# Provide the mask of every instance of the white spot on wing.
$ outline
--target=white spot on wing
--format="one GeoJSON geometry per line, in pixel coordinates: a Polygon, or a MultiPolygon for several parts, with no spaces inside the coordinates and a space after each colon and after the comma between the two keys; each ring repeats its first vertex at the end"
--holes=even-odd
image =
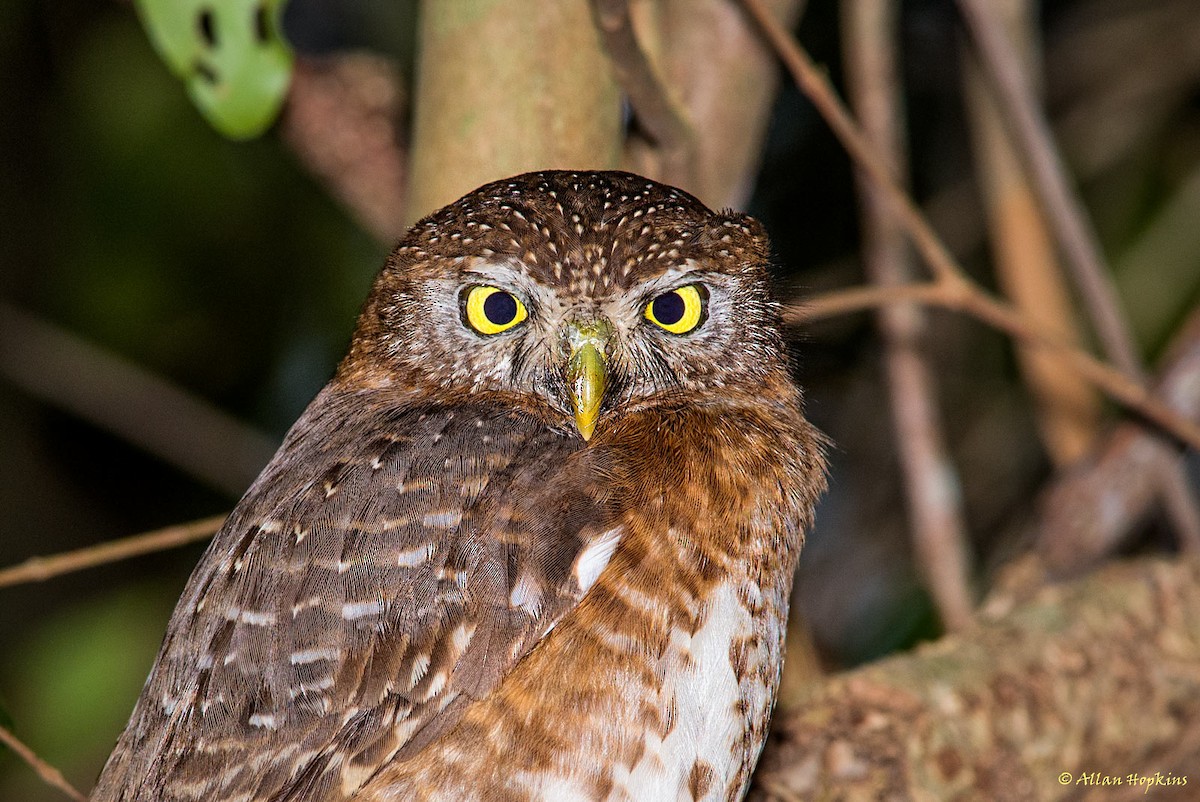
{"type": "Polygon", "coordinates": [[[396,556],[396,565],[400,567],[415,567],[423,564],[430,559],[432,552],[432,544],[423,544],[417,547],[399,552],[396,556]]]}
{"type": "Polygon", "coordinates": [[[355,620],[375,615],[381,613],[383,608],[383,603],[379,600],[343,604],[341,616],[346,620],[355,620]]]}
{"type": "Polygon", "coordinates": [[[430,664],[430,654],[423,654],[418,656],[414,659],[410,679],[410,688],[416,685],[425,674],[430,664]]]}
{"type": "Polygon", "coordinates": [[[425,695],[426,700],[431,699],[442,691],[445,686],[447,679],[447,673],[444,671],[439,671],[431,681],[425,695]]]}
{"type": "Polygon", "coordinates": [[[425,515],[423,521],[423,525],[428,528],[456,528],[461,521],[462,515],[461,511],[443,511],[425,515]]]}
{"type": "Polygon", "coordinates": [[[622,527],[616,527],[602,533],[597,537],[590,541],[577,558],[574,568],[574,575],[582,592],[586,593],[594,583],[608,563],[618,544],[623,533],[622,527]]]}
{"type": "Polygon", "coordinates": [[[456,652],[460,653],[464,652],[475,632],[476,628],[474,624],[469,625],[464,623],[458,626],[453,633],[451,639],[452,644],[456,652]]]}
{"type": "Polygon", "coordinates": [[[339,659],[341,655],[340,650],[335,648],[316,648],[295,651],[290,654],[289,661],[292,665],[298,665],[307,664],[320,661],[335,661],[339,659]]]}
{"type": "Polygon", "coordinates": [[[248,610],[243,610],[238,618],[241,623],[253,626],[270,626],[276,623],[276,618],[274,613],[248,610]]]}
{"type": "Polygon", "coordinates": [[[295,618],[304,610],[319,606],[323,603],[321,596],[317,595],[313,595],[306,599],[298,602],[291,607],[292,617],[295,618]]]}
{"type": "Polygon", "coordinates": [[[542,591],[533,577],[527,572],[523,572],[511,591],[509,601],[511,607],[523,610],[535,619],[540,612],[542,600],[542,591]]]}

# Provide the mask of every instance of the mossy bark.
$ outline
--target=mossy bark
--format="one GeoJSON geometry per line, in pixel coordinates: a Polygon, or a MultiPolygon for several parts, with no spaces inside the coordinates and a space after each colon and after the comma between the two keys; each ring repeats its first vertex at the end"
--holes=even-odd
{"type": "Polygon", "coordinates": [[[488,181],[535,169],[612,169],[619,166],[622,141],[621,103],[608,60],[602,49],[587,0],[567,0],[526,6],[498,0],[428,0],[422,2],[409,196],[406,212],[411,222],[488,181]]]}

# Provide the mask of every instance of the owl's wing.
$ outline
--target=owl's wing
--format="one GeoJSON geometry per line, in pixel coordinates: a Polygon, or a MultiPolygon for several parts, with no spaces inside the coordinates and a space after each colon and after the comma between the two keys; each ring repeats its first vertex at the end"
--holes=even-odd
{"type": "Polygon", "coordinates": [[[486,693],[582,597],[606,562],[619,537],[603,499],[604,466],[576,439],[554,432],[529,416],[461,406],[389,409],[327,390],[312,406],[208,549],[172,616],[162,650],[131,719],[93,794],[95,800],[288,800],[341,798],[398,755],[411,755],[456,721],[463,704],[486,693]]]}

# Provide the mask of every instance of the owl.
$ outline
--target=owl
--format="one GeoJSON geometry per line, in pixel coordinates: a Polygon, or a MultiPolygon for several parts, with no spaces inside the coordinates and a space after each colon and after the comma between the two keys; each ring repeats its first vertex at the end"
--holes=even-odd
{"type": "Polygon", "coordinates": [[[715,213],[686,193],[625,172],[529,173],[485,186],[416,224],[388,258],[363,308],[348,354],[211,543],[181,596],[148,681],[91,797],[99,802],[298,802],[302,800],[731,800],[743,796],[764,740],[780,675],[790,587],[798,552],[825,479],[821,437],[802,415],[800,392],[791,381],[777,310],[768,292],[768,243],[759,223],[739,213],[715,213]]]}

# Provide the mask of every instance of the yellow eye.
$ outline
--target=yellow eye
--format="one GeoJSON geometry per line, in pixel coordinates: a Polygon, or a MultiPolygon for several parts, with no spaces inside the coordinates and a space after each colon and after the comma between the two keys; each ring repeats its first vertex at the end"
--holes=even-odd
{"type": "Polygon", "coordinates": [[[646,318],[664,330],[676,334],[685,334],[697,328],[706,318],[707,292],[702,285],[686,285],[656,297],[646,308],[644,313],[646,318]]]}
{"type": "Polygon", "coordinates": [[[468,291],[463,304],[465,318],[470,327],[480,334],[493,335],[506,331],[526,319],[527,313],[525,306],[515,295],[495,287],[487,286],[475,286],[468,291]]]}

